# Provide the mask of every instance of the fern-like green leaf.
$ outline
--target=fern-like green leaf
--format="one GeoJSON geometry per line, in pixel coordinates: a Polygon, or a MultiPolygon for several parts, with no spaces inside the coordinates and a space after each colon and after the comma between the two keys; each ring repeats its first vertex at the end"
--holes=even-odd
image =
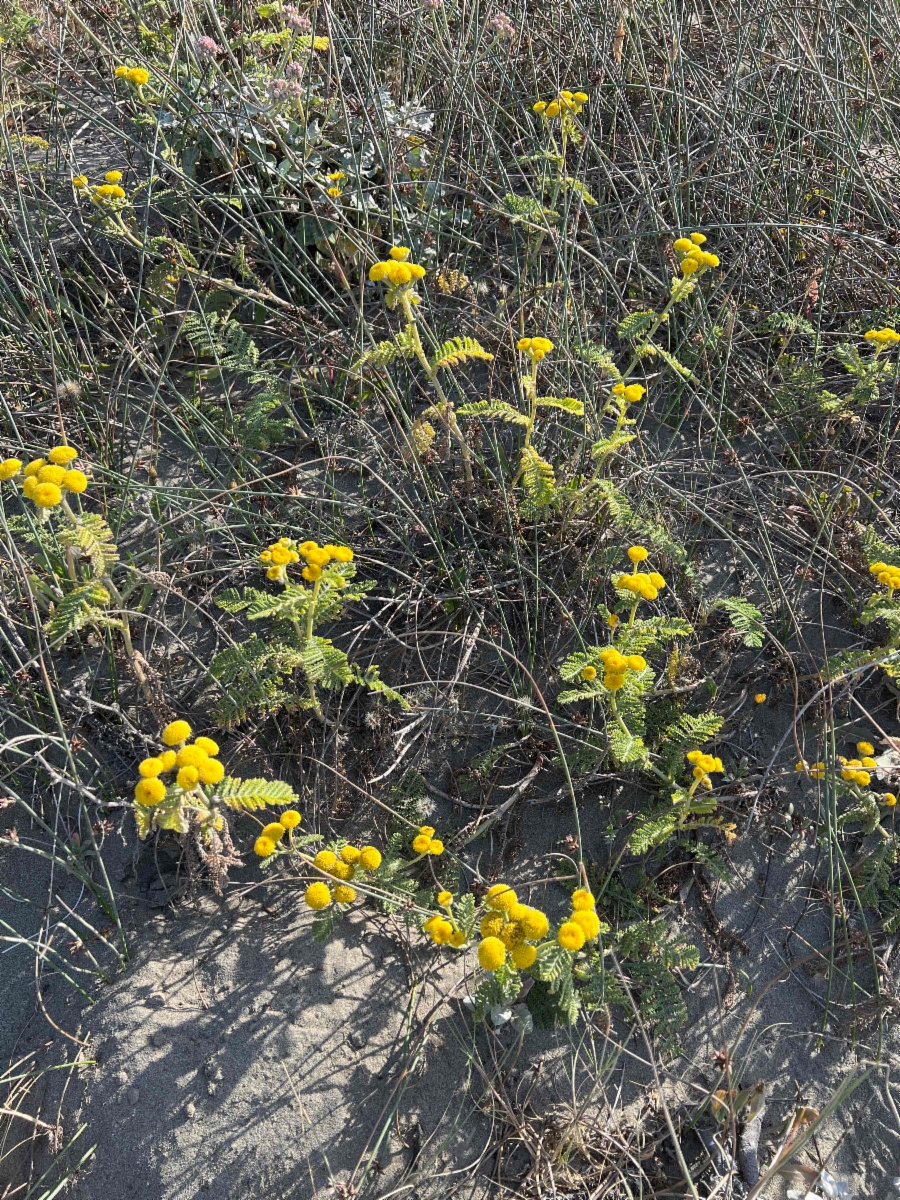
{"type": "Polygon", "coordinates": [[[631,313],[620,322],[617,329],[617,336],[621,339],[633,339],[648,331],[657,318],[658,314],[650,310],[644,310],[631,313]]]}
{"type": "Polygon", "coordinates": [[[535,403],[538,408],[549,408],[561,410],[579,416],[584,416],[584,403],[573,397],[567,397],[545,396],[536,399],[535,403]]]}
{"type": "Polygon", "coordinates": [[[384,369],[398,359],[414,357],[416,350],[415,341],[408,327],[389,340],[381,342],[363,353],[353,363],[350,368],[351,373],[358,374],[368,367],[384,369]]]}
{"type": "Polygon", "coordinates": [[[509,423],[527,426],[529,422],[527,416],[521,413],[510,404],[504,401],[496,400],[481,400],[462,405],[456,411],[460,416],[502,420],[509,423]]]}
{"type": "Polygon", "coordinates": [[[643,350],[651,356],[655,355],[661,358],[678,374],[686,380],[696,382],[696,377],[690,369],[683,364],[672,354],[667,350],[653,342],[649,342],[643,350]]]}
{"type": "Polygon", "coordinates": [[[541,458],[532,446],[523,446],[521,452],[522,485],[529,505],[536,509],[544,508],[553,503],[556,491],[555,476],[552,465],[541,458]]]}
{"type": "Polygon", "coordinates": [[[103,608],[110,603],[111,596],[107,589],[94,580],[75,588],[55,604],[52,612],[44,624],[44,628],[52,644],[87,626],[103,623],[108,624],[112,620],[104,615],[103,608]]]}
{"type": "Polygon", "coordinates": [[[717,600],[710,606],[709,613],[719,609],[724,610],[728,615],[735,630],[741,634],[745,646],[758,648],[763,645],[767,632],[760,610],[749,601],[742,597],[725,597],[717,600]]]}
{"type": "Polygon", "coordinates": [[[363,672],[356,668],[354,670],[354,679],[362,686],[368,688],[371,693],[382,695],[386,700],[397,703],[405,710],[409,710],[411,706],[403,695],[390,687],[381,679],[377,667],[371,665],[363,672]]]}
{"type": "Polygon", "coordinates": [[[97,579],[109,574],[119,559],[119,555],[112,531],[106,521],[97,514],[84,513],[78,516],[76,524],[67,526],[59,530],[58,537],[61,546],[77,550],[80,555],[89,561],[92,573],[97,579]]]}
{"type": "Polygon", "coordinates": [[[288,784],[281,781],[256,778],[242,780],[227,776],[214,790],[217,799],[232,809],[248,811],[252,811],[270,806],[285,805],[298,802],[299,797],[288,784]]]}
{"type": "Polygon", "coordinates": [[[443,368],[452,368],[463,363],[468,359],[473,358],[491,362],[494,356],[490,353],[486,352],[476,339],[469,337],[455,337],[445,342],[431,360],[432,369],[443,368]]]}

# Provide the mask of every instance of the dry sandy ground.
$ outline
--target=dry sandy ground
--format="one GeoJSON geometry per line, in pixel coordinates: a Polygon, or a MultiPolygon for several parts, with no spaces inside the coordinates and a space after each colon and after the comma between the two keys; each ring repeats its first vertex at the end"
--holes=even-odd
{"type": "MultiPolygon", "coordinates": [[[[21,948],[2,957],[8,1056],[40,1047],[46,1061],[78,1052],[93,1063],[72,1074],[60,1116],[66,1136],[86,1122],[83,1144],[97,1149],[68,1194],[80,1200],[180,1200],[208,1194],[226,1200],[351,1195],[333,1185],[352,1183],[365,1195],[432,1198],[526,1194],[496,1187],[498,1171],[512,1184],[531,1161],[525,1150],[490,1153],[510,1124],[523,1121],[546,1133],[577,1108],[581,1135],[596,1152],[610,1147],[610,1138],[648,1138],[662,1126],[656,1091],[639,1035],[620,1048],[626,1024],[617,1016],[609,1035],[585,1021],[573,1030],[535,1032],[519,1047],[514,1031],[474,1030],[457,1001],[466,986],[464,965],[407,939],[398,922],[345,921],[329,944],[316,945],[293,886],[236,888],[221,902],[209,897],[175,910],[159,908],[150,865],[143,862],[121,897],[134,955],[126,971],[97,990],[97,1004],[82,1009],[59,978],[49,978],[42,998],[49,1016],[84,1047],[60,1037],[34,1006],[33,965],[21,948]],[[502,1100],[486,1085],[502,1065],[502,1100]]],[[[814,846],[782,835],[771,844],[761,835],[735,856],[735,876],[714,898],[719,919],[746,938],[750,953],[730,956],[737,990],[730,1008],[721,1003],[729,974],[689,889],[672,913],[701,948],[704,967],[684,981],[691,1014],[682,1057],[664,1062],[664,1094],[675,1115],[686,1112],[715,1076],[715,1055],[727,1041],[733,1044],[735,1078],[768,1084],[766,1140],[799,1103],[821,1107],[835,1088],[875,1059],[877,1029],[853,1039],[845,995],[832,988],[832,1017],[822,1025],[827,981],[807,963],[759,993],[785,966],[829,945],[825,907],[807,904],[813,885],[814,846]]],[[[804,1161],[823,1161],[858,1196],[890,1197],[900,1170],[900,1038],[889,1028],[881,1045],[882,1063],[823,1128],[804,1161]]],[[[30,1100],[50,1120],[60,1092],[60,1074],[41,1079],[30,1100]]],[[[573,1182],[580,1159],[560,1168],[557,1196],[590,1196],[573,1182]]],[[[674,1158],[663,1148],[660,1161],[675,1179],[674,1158]]],[[[872,982],[863,960],[856,967],[862,983],[872,982]]]]}

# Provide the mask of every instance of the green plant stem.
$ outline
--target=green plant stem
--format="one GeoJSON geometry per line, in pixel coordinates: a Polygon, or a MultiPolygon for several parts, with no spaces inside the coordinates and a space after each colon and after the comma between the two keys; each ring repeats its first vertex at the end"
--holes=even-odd
{"type": "MultiPolygon", "coordinates": [[[[294,619],[295,627],[300,638],[306,644],[312,641],[317,603],[321,585],[321,577],[314,581],[312,596],[306,614],[305,629],[301,630],[298,620],[294,619]]],[[[314,681],[307,676],[307,685],[310,698],[316,716],[323,724],[327,723],[317,693],[314,681]]]]}
{"type": "Polygon", "coordinates": [[[458,423],[454,407],[443,388],[438,377],[437,369],[432,366],[424,350],[414,309],[407,292],[401,288],[400,293],[400,303],[412,337],[416,357],[439,398],[439,403],[436,407],[449,437],[457,443],[461,456],[466,484],[471,486],[474,482],[469,449],[458,423]]]}

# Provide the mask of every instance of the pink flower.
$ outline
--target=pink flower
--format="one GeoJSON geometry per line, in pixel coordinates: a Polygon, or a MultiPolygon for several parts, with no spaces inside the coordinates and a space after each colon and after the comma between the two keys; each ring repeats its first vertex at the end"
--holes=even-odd
{"type": "Polygon", "coordinates": [[[286,5],[282,10],[282,15],[285,25],[296,32],[303,34],[308,34],[312,32],[312,25],[308,16],[300,13],[296,6],[290,5],[286,5]]]}
{"type": "Polygon", "coordinates": [[[197,58],[202,61],[215,58],[221,51],[221,49],[214,39],[208,36],[202,36],[197,38],[194,44],[194,51],[197,58]]]}

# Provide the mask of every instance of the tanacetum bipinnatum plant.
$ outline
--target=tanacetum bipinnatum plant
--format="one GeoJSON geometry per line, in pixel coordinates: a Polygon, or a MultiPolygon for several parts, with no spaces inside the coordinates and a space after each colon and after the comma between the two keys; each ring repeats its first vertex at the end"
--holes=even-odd
{"type": "Polygon", "coordinates": [[[427,275],[425,267],[409,261],[410,249],[403,246],[393,246],[386,260],[376,262],[369,270],[369,281],[386,284],[384,299],[388,309],[399,309],[406,322],[404,329],[391,340],[382,342],[359,357],[353,367],[354,373],[369,368],[385,368],[397,359],[416,358],[438,400],[417,415],[407,435],[415,454],[425,454],[435,441],[436,434],[432,421],[439,425],[445,438],[453,441],[459,449],[467,484],[473,483],[471,453],[458,423],[455,407],[449,398],[440,377],[440,372],[452,370],[471,358],[488,361],[492,358],[474,338],[454,337],[440,345],[429,336],[435,347],[429,355],[423,344],[417,310],[421,300],[414,286],[427,275]]]}
{"type": "Polygon", "coordinates": [[[654,671],[651,660],[667,641],[691,635],[693,627],[681,618],[661,616],[637,617],[641,602],[654,602],[668,585],[661,573],[638,570],[650,555],[645,546],[633,545],[627,551],[633,570],[615,575],[611,581],[618,599],[612,609],[602,605],[600,611],[610,631],[609,643],[572,653],[559,668],[562,679],[578,686],[559,692],[560,703],[593,702],[606,712],[606,732],[609,757],[616,766],[634,768],[651,777],[665,801],[660,811],[642,815],[630,841],[635,854],[665,843],[672,835],[692,828],[715,827],[730,837],[735,826],[715,816],[716,800],[702,790],[712,791],[711,775],[723,771],[721,760],[696,748],[715,735],[723,721],[713,713],[681,714],[675,721],[659,722],[652,709],[654,695],[664,700],[666,688],[658,689],[659,670],[654,671]],[[686,759],[693,767],[693,781],[685,786],[681,781],[686,759]],[[650,744],[645,738],[652,731],[650,744]]]}
{"type": "Polygon", "coordinates": [[[407,708],[405,699],[381,680],[376,666],[360,669],[332,641],[315,634],[316,626],[339,619],[346,602],[362,599],[373,583],[353,583],[356,572],[353,552],[349,547],[305,541],[299,544],[285,536],[259,554],[268,579],[282,590],[274,593],[251,587],[226,590],[217,601],[219,608],[232,614],[245,613],[248,621],[267,619],[273,623],[264,638],[254,634],[217,654],[209,668],[224,690],[215,710],[216,719],[226,726],[240,721],[252,711],[271,713],[280,710],[311,709],[320,720],[325,720],[319,689],[340,690],[354,682],[407,708]],[[293,581],[289,572],[303,560],[305,564],[299,572],[303,582],[293,581]],[[298,674],[306,688],[299,692],[293,684],[298,674]]]}
{"type": "Polygon", "coordinates": [[[24,514],[5,519],[7,535],[29,551],[30,565],[26,582],[38,611],[45,614],[44,629],[52,646],[85,628],[116,630],[121,637],[130,664],[148,699],[152,701],[144,662],[133,646],[125,599],[131,589],[126,586],[121,592],[112,577],[120,558],[111,528],[102,516],[85,510],[81,501],[90,483],[86,473],[72,464],[80,457],[76,448],[61,443],[26,464],[13,457],[0,462],[0,481],[15,481],[21,476],[21,496],[33,506],[26,505],[24,514]]]}
{"type": "Polygon", "coordinates": [[[134,789],[135,804],[134,812],[140,838],[145,839],[154,829],[169,830],[189,838],[215,887],[220,888],[227,874],[228,866],[240,862],[235,856],[225,811],[250,812],[272,805],[286,805],[298,800],[294,790],[282,782],[256,778],[244,779],[228,776],[219,758],[219,745],[205,735],[191,740],[193,730],[187,721],[179,719],[169,723],[161,733],[162,749],[141,761],[138,767],[140,778],[134,789]]]}

